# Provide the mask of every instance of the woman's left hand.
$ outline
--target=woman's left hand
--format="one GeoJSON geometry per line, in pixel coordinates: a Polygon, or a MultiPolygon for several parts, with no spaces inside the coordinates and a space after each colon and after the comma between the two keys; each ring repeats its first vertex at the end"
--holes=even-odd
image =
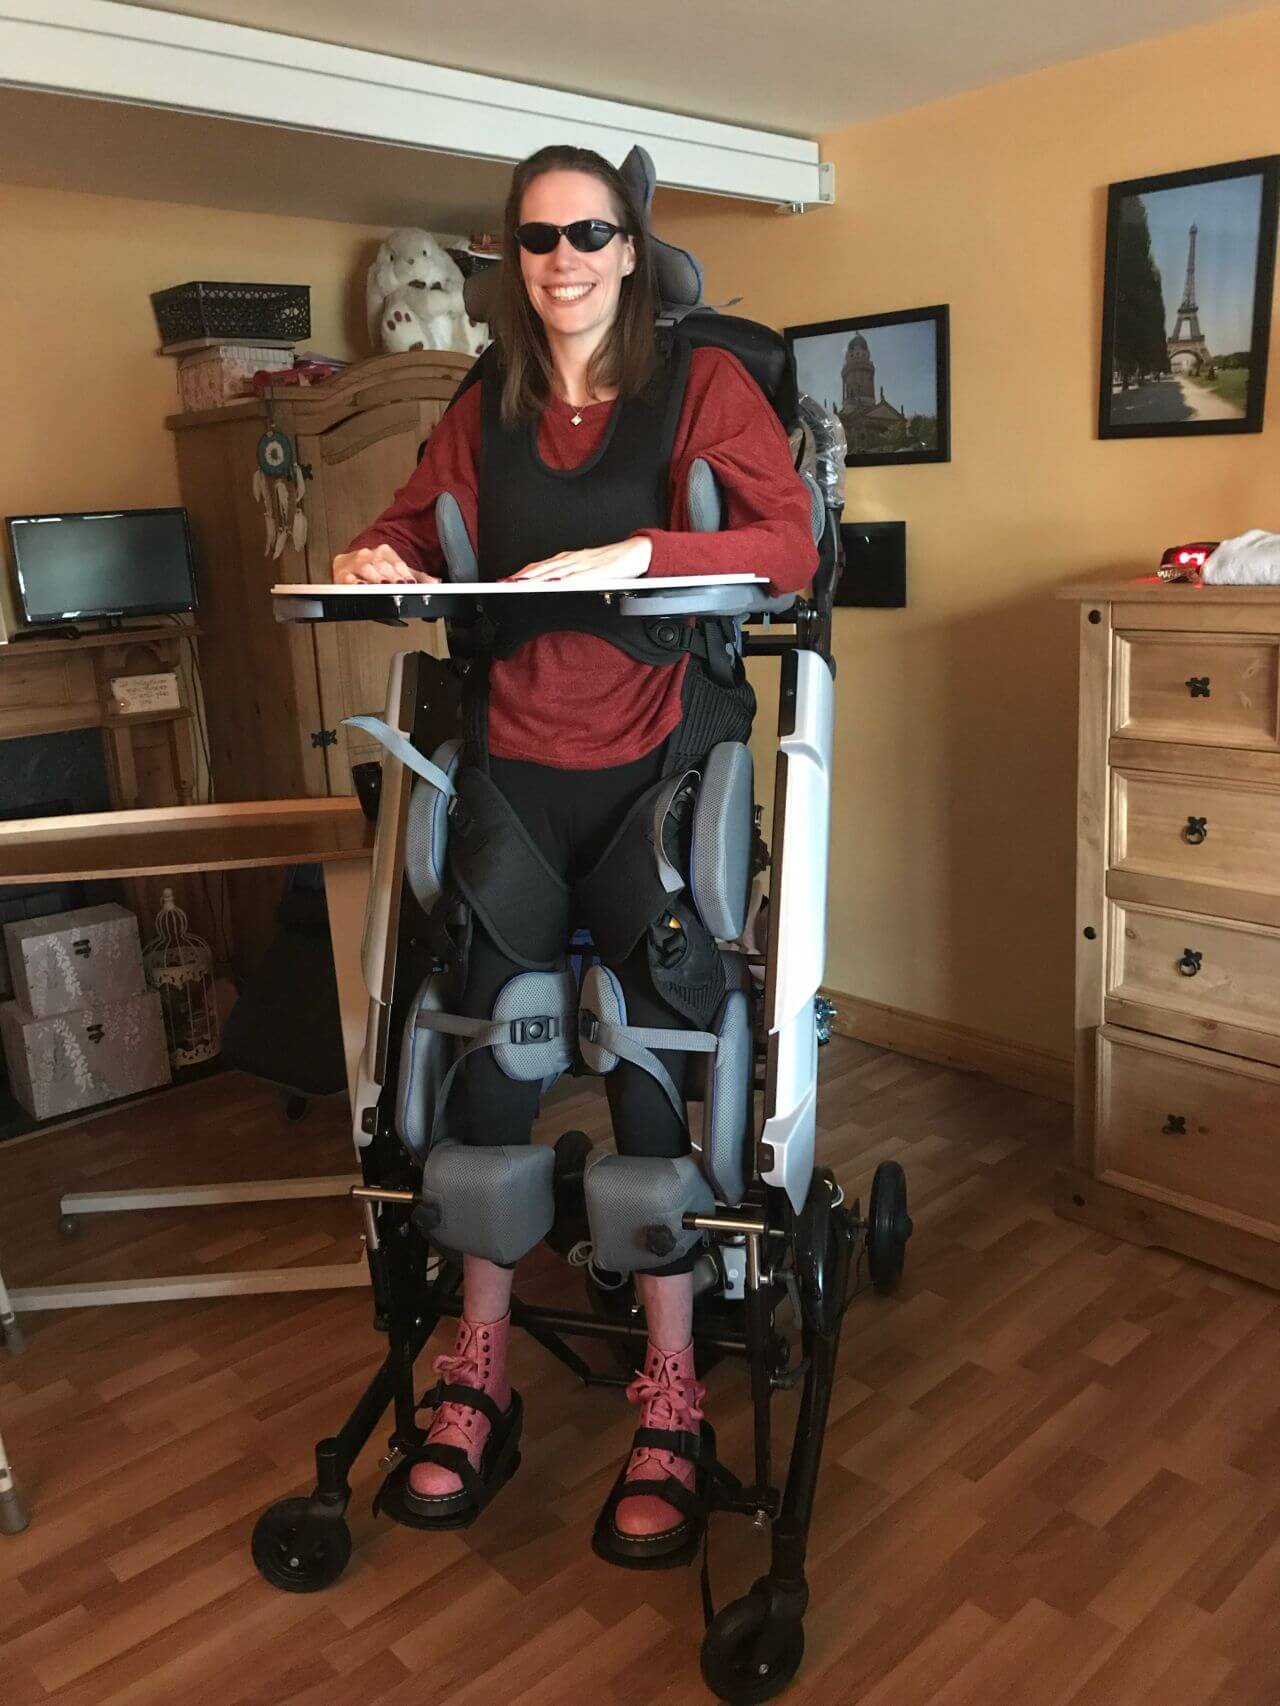
{"type": "Polygon", "coordinates": [[[543,561],[529,564],[508,578],[519,581],[550,581],[569,580],[589,584],[595,581],[627,580],[641,578],[647,573],[652,557],[652,542],[648,537],[638,536],[600,547],[560,553],[543,561]]]}

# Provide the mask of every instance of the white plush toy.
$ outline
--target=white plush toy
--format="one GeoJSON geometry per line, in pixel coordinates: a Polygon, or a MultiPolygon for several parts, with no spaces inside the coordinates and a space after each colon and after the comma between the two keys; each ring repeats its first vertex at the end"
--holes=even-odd
{"type": "Polygon", "coordinates": [[[382,243],[367,276],[366,298],[370,339],[376,349],[392,352],[414,349],[452,350],[474,356],[489,343],[487,326],[472,323],[463,303],[463,273],[431,233],[413,227],[394,230],[382,243]]]}

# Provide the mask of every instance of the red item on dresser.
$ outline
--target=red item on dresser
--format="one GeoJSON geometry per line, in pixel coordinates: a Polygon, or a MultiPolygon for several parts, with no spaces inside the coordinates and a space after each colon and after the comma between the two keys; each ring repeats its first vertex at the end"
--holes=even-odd
{"type": "MultiPolygon", "coordinates": [[[[794,472],[785,432],[756,385],[735,357],[719,349],[695,348],[671,461],[670,530],[645,529],[654,551],[647,579],[678,575],[752,572],[767,575],[777,592],[800,591],[816,568],[807,490],[794,472]],[[717,534],[689,532],[685,495],[688,467],[699,456],[712,465],[726,497],[726,530],[717,534]]],[[[566,632],[537,637],[507,659],[492,661],[489,689],[489,743],[492,754],[567,769],[594,769],[629,763],[652,751],[679,723],[685,659],[672,666],[646,665],[596,636],[566,632]]],[[[418,572],[443,572],[433,510],[440,493],[451,491],[474,538],[480,438],[480,388],[466,392],[434,429],[422,461],[383,516],[349,543],[348,550],[388,543],[418,572]]],[[[598,449],[614,403],[599,403],[577,410],[554,398],[539,423],[538,451],[547,466],[566,470],[580,465],[598,449]]]]}

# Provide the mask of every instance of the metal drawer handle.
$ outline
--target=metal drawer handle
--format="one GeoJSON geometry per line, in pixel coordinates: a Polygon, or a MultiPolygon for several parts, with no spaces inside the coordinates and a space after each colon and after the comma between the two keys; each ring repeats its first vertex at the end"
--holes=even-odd
{"type": "Polygon", "coordinates": [[[1207,817],[1189,816],[1182,832],[1183,839],[1190,844],[1199,845],[1207,839],[1207,817]]]}
{"type": "Polygon", "coordinates": [[[1185,684],[1188,689],[1191,698],[1201,697],[1206,698],[1211,697],[1210,684],[1210,677],[1192,677],[1187,680],[1185,684]]]}
{"type": "Polygon", "coordinates": [[[1184,977],[1196,976],[1200,969],[1203,957],[1202,952],[1186,948],[1176,967],[1184,977]]]}
{"type": "Polygon", "coordinates": [[[1169,1114],[1166,1123],[1162,1128],[1162,1133],[1170,1135],[1186,1135],[1186,1121],[1184,1116],[1169,1114]]]}

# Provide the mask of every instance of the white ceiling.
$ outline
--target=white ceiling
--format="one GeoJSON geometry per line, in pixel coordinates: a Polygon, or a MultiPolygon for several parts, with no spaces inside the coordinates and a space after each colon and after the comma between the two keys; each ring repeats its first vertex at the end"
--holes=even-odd
{"type": "Polygon", "coordinates": [[[615,0],[205,0],[125,0],[146,9],[176,12],[699,116],[809,137],[1069,60],[1234,15],[1272,9],[1262,0],[806,0],[638,0],[624,7],[615,0]]]}

